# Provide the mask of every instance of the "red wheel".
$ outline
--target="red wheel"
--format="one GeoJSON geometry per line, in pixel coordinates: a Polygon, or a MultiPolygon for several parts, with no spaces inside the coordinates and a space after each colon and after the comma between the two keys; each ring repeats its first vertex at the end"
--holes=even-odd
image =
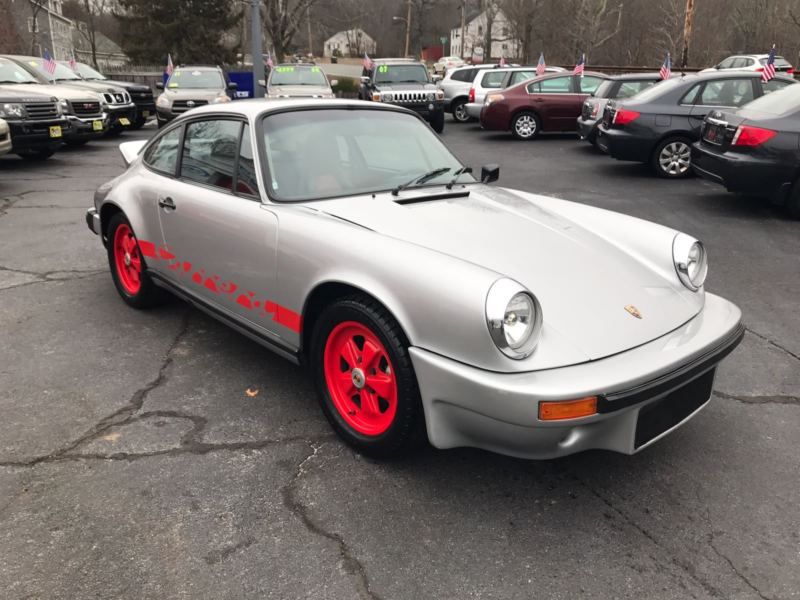
{"type": "Polygon", "coordinates": [[[122,285],[129,294],[136,295],[141,287],[141,277],[142,269],[141,256],[136,238],[127,224],[120,224],[116,229],[113,241],[113,250],[117,274],[122,285]]]}
{"type": "Polygon", "coordinates": [[[107,225],[104,223],[105,236],[109,265],[116,289],[125,302],[134,308],[144,308],[157,305],[163,302],[165,296],[161,289],[154,284],[147,272],[147,264],[141,253],[136,236],[130,224],[123,213],[117,213],[111,217],[107,225]]]}
{"type": "Polygon", "coordinates": [[[312,327],[307,359],[318,393],[321,408],[333,428],[344,441],[363,454],[377,458],[397,458],[408,454],[426,441],[424,414],[418,386],[408,350],[409,342],[397,322],[387,310],[373,299],[355,294],[337,300],[309,319],[308,324],[312,327]]]}
{"type": "Polygon", "coordinates": [[[346,321],[337,325],[329,334],[324,352],[324,368],[327,387],[335,408],[346,423],[358,432],[366,436],[379,436],[389,429],[397,412],[397,385],[393,368],[386,350],[375,334],[362,324],[354,321],[346,321]]]}

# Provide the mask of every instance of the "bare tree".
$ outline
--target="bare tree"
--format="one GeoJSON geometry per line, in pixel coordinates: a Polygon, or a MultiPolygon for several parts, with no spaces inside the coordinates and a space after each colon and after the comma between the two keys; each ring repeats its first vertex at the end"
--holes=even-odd
{"type": "Polygon", "coordinates": [[[82,11],[83,22],[79,23],[77,29],[82,38],[86,41],[90,48],[92,64],[97,69],[99,69],[97,58],[97,45],[98,19],[108,12],[110,0],[80,0],[80,7],[82,11]]]}
{"type": "Polygon", "coordinates": [[[265,28],[270,38],[273,49],[278,60],[282,60],[287,51],[291,47],[294,37],[304,22],[308,10],[315,4],[318,0],[264,0],[266,12],[265,28]]]}
{"type": "Polygon", "coordinates": [[[31,34],[30,55],[37,55],[36,48],[38,44],[39,29],[38,24],[38,18],[40,13],[46,6],[48,2],[45,0],[30,0],[29,4],[31,12],[31,23],[30,30],[31,34]]]}
{"type": "Polygon", "coordinates": [[[574,12],[575,16],[574,25],[572,29],[572,52],[577,57],[582,51],[591,56],[594,50],[603,46],[620,33],[621,29],[624,3],[622,2],[610,7],[610,0],[576,0],[574,12]]]}

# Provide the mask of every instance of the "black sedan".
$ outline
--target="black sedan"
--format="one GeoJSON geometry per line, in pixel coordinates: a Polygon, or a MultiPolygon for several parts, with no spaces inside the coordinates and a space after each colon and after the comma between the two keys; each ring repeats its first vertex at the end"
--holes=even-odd
{"type": "Polygon", "coordinates": [[[784,76],[777,76],[766,84],[761,81],[761,72],[724,71],[697,75],[686,75],[666,81],[642,92],[629,100],[610,102],[604,112],[603,121],[598,131],[597,146],[616,159],[648,163],[658,175],[668,178],[680,178],[690,175],[691,144],[699,140],[704,119],[710,112],[739,107],[757,98],[795,83],[794,79],[784,76]]]}
{"type": "Polygon", "coordinates": [[[800,86],[793,86],[778,93],[762,97],[735,111],[715,111],[706,118],[700,141],[694,144],[692,150],[692,167],[697,174],[723,185],[732,192],[768,197],[785,204],[792,217],[800,219],[800,175],[797,171],[800,167],[800,86]]]}
{"type": "Polygon", "coordinates": [[[663,80],[658,72],[651,73],[632,73],[613,76],[601,83],[592,95],[584,101],[581,114],[577,120],[578,133],[582,139],[594,144],[596,143],[597,131],[607,104],[613,99],[619,100],[629,98],[663,80]]]}

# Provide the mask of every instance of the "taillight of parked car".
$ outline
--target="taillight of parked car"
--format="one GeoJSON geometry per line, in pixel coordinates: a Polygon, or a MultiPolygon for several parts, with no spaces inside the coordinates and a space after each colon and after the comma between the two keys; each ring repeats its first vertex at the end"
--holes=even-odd
{"type": "Polygon", "coordinates": [[[732,142],[732,146],[741,147],[753,147],[761,145],[775,136],[777,132],[772,130],[746,125],[740,125],[735,132],[732,142]]]}
{"type": "Polygon", "coordinates": [[[615,111],[613,122],[614,125],[625,125],[635,120],[640,116],[640,112],[622,108],[620,108],[615,111]]]}
{"type": "Polygon", "coordinates": [[[469,103],[474,103],[475,101],[475,88],[471,87],[469,91],[469,94],[468,99],[469,103]]]}

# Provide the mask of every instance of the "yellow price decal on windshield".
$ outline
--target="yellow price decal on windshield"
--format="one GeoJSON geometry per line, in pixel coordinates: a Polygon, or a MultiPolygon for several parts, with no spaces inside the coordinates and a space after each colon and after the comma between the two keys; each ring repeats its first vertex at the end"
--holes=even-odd
{"type": "Polygon", "coordinates": [[[178,87],[178,83],[176,82],[172,82],[168,84],[169,89],[170,88],[176,88],[178,87]]]}
{"type": "Polygon", "coordinates": [[[378,72],[383,73],[389,72],[388,71],[389,69],[388,65],[382,65],[378,67],[378,72]]]}
{"type": "Polygon", "coordinates": [[[290,73],[295,71],[294,67],[290,66],[278,66],[280,67],[276,67],[276,72],[281,73],[290,73]]]}
{"type": "Polygon", "coordinates": [[[322,70],[318,67],[312,67],[311,70],[311,72],[317,73],[321,71],[322,70]]]}

